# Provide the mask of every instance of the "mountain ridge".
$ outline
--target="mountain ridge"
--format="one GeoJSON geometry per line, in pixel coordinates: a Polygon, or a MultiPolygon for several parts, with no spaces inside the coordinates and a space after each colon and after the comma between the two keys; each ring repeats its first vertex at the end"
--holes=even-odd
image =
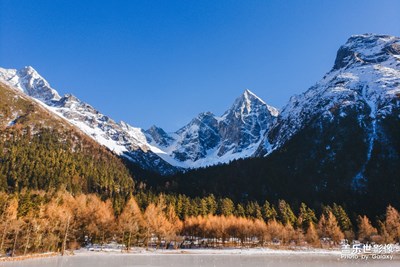
{"type": "Polygon", "coordinates": [[[116,153],[136,163],[146,169],[167,175],[183,169],[202,167],[228,162],[238,158],[251,156],[254,152],[263,133],[266,124],[257,120],[272,119],[277,114],[277,110],[267,104],[247,89],[235,102],[233,106],[224,113],[222,117],[218,117],[209,112],[201,113],[185,126],[173,133],[167,133],[156,126],[147,130],[132,126],[122,121],[118,123],[69,93],[61,97],[36,70],[29,66],[18,70],[0,68],[0,80],[38,101],[47,109],[70,122],[92,138],[116,153]],[[243,131],[250,131],[252,127],[259,127],[249,134],[235,131],[235,136],[229,140],[229,134],[233,130],[228,128],[229,122],[219,128],[219,124],[224,123],[225,118],[233,120],[239,130],[243,125],[243,131]],[[208,125],[207,118],[213,121],[214,125],[208,125]],[[209,137],[213,137],[216,142],[210,143],[209,137]],[[254,145],[250,150],[245,147],[250,144],[254,145]],[[260,114],[252,113],[251,108],[260,114]],[[218,149],[218,153],[209,152],[218,149]],[[225,144],[218,144],[223,140],[225,144]],[[244,154],[242,150],[248,150],[244,154]]]}

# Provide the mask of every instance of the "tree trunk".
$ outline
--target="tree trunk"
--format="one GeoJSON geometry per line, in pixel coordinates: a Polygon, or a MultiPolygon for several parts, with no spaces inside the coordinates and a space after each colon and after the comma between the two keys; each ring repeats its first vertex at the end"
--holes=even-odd
{"type": "Polygon", "coordinates": [[[157,240],[158,238],[157,242],[156,249],[160,248],[161,244],[161,237],[159,236],[157,236],[157,240]]]}
{"type": "Polygon", "coordinates": [[[28,248],[30,239],[31,229],[32,228],[28,228],[28,232],[27,235],[28,233],[26,244],[25,243],[24,255],[26,255],[28,248]]]}
{"type": "Polygon", "coordinates": [[[131,237],[132,233],[130,230],[129,234],[128,241],[127,251],[129,252],[131,241],[131,237]]]}
{"type": "Polygon", "coordinates": [[[15,235],[14,241],[13,248],[12,252],[11,257],[14,257],[15,253],[16,246],[17,242],[17,238],[19,233],[19,229],[18,229],[15,234],[15,235]]]}
{"type": "Polygon", "coordinates": [[[4,241],[5,243],[5,238],[7,234],[8,226],[8,221],[7,221],[4,228],[3,232],[2,239],[0,247],[0,251],[3,251],[4,241]]]}
{"type": "MultiPolygon", "coordinates": [[[[121,243],[124,244],[125,244],[124,238],[125,236],[125,232],[122,233],[121,243]]],[[[121,246],[121,254],[123,251],[123,246],[121,246]]]]}
{"type": "MultiPolygon", "coordinates": [[[[5,241],[5,237],[6,231],[8,227],[8,220],[6,219],[5,223],[5,227],[3,231],[2,239],[0,247],[0,253],[3,252],[3,246],[5,241]]],[[[1,217],[1,221],[2,223],[5,217],[7,205],[7,200],[4,205],[3,212],[1,217]]]]}
{"type": "Polygon", "coordinates": [[[37,248],[41,248],[42,245],[43,233],[41,233],[37,234],[39,232],[37,231],[36,231],[36,235],[37,237],[34,242],[34,246],[37,248]]]}
{"type": "Polygon", "coordinates": [[[149,248],[149,230],[147,230],[146,243],[147,251],[149,248]]]}
{"type": "Polygon", "coordinates": [[[67,220],[66,230],[65,233],[62,246],[61,255],[63,256],[65,252],[67,239],[68,235],[69,226],[70,220],[70,215],[67,220]]]}
{"type": "Polygon", "coordinates": [[[103,250],[104,243],[105,237],[105,231],[102,231],[102,235],[101,246],[101,250],[103,250]]]}

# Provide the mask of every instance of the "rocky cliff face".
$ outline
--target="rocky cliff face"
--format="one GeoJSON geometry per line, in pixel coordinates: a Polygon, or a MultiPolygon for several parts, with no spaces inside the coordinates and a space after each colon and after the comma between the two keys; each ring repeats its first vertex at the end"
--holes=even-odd
{"type": "Polygon", "coordinates": [[[217,163],[226,163],[232,160],[240,158],[246,158],[253,155],[267,129],[273,124],[278,113],[277,109],[271,107],[249,90],[245,90],[243,94],[235,100],[234,104],[220,117],[209,112],[201,113],[188,124],[180,129],[176,132],[169,135],[168,141],[165,141],[165,137],[160,139],[157,132],[153,132],[147,131],[149,140],[151,144],[157,146],[166,151],[182,166],[192,168],[214,165],[217,163]]]}
{"type": "Polygon", "coordinates": [[[51,88],[48,82],[44,79],[31,67],[27,66],[19,70],[11,69],[4,69],[0,68],[0,81],[3,81],[28,95],[45,103],[49,103],[53,100],[59,100],[60,98],[59,94],[55,90],[51,88]]]}

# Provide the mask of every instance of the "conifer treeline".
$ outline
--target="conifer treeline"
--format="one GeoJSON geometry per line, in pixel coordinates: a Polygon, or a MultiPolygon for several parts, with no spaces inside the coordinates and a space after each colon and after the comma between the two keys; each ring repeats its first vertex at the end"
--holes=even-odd
{"type": "Polygon", "coordinates": [[[125,202],[127,197],[133,190],[133,180],[129,172],[120,159],[85,136],[80,136],[73,130],[63,132],[53,129],[43,128],[32,129],[28,127],[14,127],[3,130],[0,136],[0,190],[11,193],[21,191],[24,187],[33,190],[56,190],[65,189],[74,194],[81,193],[97,193],[103,198],[112,198],[115,208],[120,209],[125,202]]]}
{"type": "Polygon", "coordinates": [[[303,202],[295,212],[283,199],[274,205],[267,202],[261,207],[253,209],[254,203],[232,205],[228,199],[215,199],[212,195],[201,199],[188,199],[188,203],[181,206],[179,199],[187,199],[185,196],[169,196],[140,193],[134,197],[129,197],[120,214],[116,215],[111,199],[102,201],[96,194],[72,194],[66,191],[50,192],[24,190],[15,194],[0,193],[0,252],[16,255],[38,252],[56,251],[62,252],[66,249],[72,249],[92,243],[104,244],[114,240],[127,246],[151,246],[164,247],[171,244],[175,247],[182,246],[196,246],[209,247],[224,246],[233,247],[292,245],[305,245],[318,247],[337,245],[343,239],[357,239],[363,242],[390,243],[400,241],[400,214],[395,208],[388,205],[384,219],[375,222],[375,228],[366,216],[359,216],[356,228],[352,225],[344,209],[336,204],[324,207],[322,214],[318,215],[303,202]],[[195,203],[200,205],[184,215],[179,209],[195,203]],[[204,210],[199,209],[204,203],[204,210]]]}

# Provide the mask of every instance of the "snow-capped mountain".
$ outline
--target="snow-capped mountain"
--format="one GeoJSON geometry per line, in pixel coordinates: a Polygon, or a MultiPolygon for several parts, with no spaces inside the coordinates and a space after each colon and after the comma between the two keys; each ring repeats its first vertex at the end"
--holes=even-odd
{"type": "Polygon", "coordinates": [[[350,38],[338,51],[333,69],[325,75],[323,79],[303,94],[292,97],[289,102],[282,110],[277,119],[277,123],[271,128],[266,137],[264,145],[265,153],[269,153],[284,143],[297,132],[306,126],[309,121],[317,115],[331,117],[339,111],[341,116],[346,116],[345,108],[354,105],[360,105],[369,110],[370,123],[376,122],[377,118],[391,112],[394,100],[398,99],[400,78],[400,41],[398,37],[379,35],[370,35],[356,35],[350,38]]]}
{"type": "Polygon", "coordinates": [[[216,116],[210,112],[201,113],[188,124],[172,134],[168,135],[162,129],[154,127],[146,131],[150,144],[156,146],[165,151],[178,162],[179,166],[186,167],[200,167],[212,165],[216,162],[221,163],[225,163],[238,158],[246,158],[252,156],[259,145],[262,138],[266,131],[273,123],[278,113],[277,109],[268,105],[262,100],[249,90],[245,90],[243,94],[235,100],[234,104],[220,117],[216,116]]]}
{"type": "Polygon", "coordinates": [[[41,101],[45,103],[49,103],[54,100],[56,101],[61,98],[56,90],[52,89],[47,81],[36,72],[32,67],[28,66],[23,68],[19,70],[11,69],[6,69],[0,68],[0,80],[4,81],[28,95],[41,101]]]}
{"type": "MultiPolygon", "coordinates": [[[[382,35],[365,34],[352,36],[339,50],[332,70],[326,74],[324,78],[301,95],[293,96],[279,114],[277,110],[267,104],[247,89],[222,116],[217,116],[209,112],[201,113],[185,126],[173,133],[167,133],[162,129],[154,126],[145,131],[122,122],[118,123],[72,95],[61,96],[31,66],[18,70],[0,69],[0,80],[31,97],[48,109],[71,123],[98,142],[116,153],[125,157],[145,168],[164,174],[169,174],[181,169],[203,167],[227,162],[240,158],[280,155],[279,162],[287,156],[291,158],[285,163],[275,163],[287,166],[293,158],[296,171],[308,165],[304,160],[321,166],[317,168],[321,173],[328,164],[350,164],[346,170],[351,177],[355,186],[362,184],[371,168],[371,162],[377,162],[376,158],[384,156],[390,158],[400,157],[396,136],[400,135],[394,126],[399,124],[400,88],[400,42],[398,37],[382,35]]],[[[321,181],[320,188],[325,185],[321,181]]]]}
{"type": "Polygon", "coordinates": [[[265,137],[255,156],[262,156],[269,155],[282,148],[288,151],[288,147],[295,146],[299,147],[307,143],[304,139],[313,137],[313,144],[302,148],[310,150],[310,154],[317,154],[321,163],[329,161],[345,164],[337,159],[341,153],[347,153],[353,157],[349,162],[356,161],[347,170],[353,177],[353,186],[358,186],[364,181],[370,160],[374,157],[399,157],[399,152],[394,145],[397,141],[390,127],[399,124],[400,92],[400,38],[391,36],[366,34],[352,36],[338,51],[334,66],[331,71],[326,74],[324,78],[303,94],[292,97],[287,105],[283,108],[274,125],[270,128],[265,137]],[[357,154],[351,155],[352,147],[343,146],[347,139],[354,146],[360,146],[357,154]],[[317,144],[326,152],[320,151],[316,148],[317,144]]]}
{"type": "Polygon", "coordinates": [[[48,109],[77,127],[82,131],[104,146],[138,164],[145,169],[155,171],[162,174],[170,174],[182,168],[194,168],[224,163],[234,159],[248,157],[253,155],[267,129],[273,122],[278,113],[276,109],[267,105],[254,94],[247,90],[236,100],[233,106],[220,117],[215,116],[211,113],[202,113],[188,124],[176,132],[169,134],[155,126],[145,131],[139,128],[133,127],[124,122],[118,123],[98,111],[90,105],[69,94],[62,97],[50,86],[48,82],[31,67],[26,67],[20,70],[6,69],[0,68],[0,80],[31,97],[48,109]]]}

